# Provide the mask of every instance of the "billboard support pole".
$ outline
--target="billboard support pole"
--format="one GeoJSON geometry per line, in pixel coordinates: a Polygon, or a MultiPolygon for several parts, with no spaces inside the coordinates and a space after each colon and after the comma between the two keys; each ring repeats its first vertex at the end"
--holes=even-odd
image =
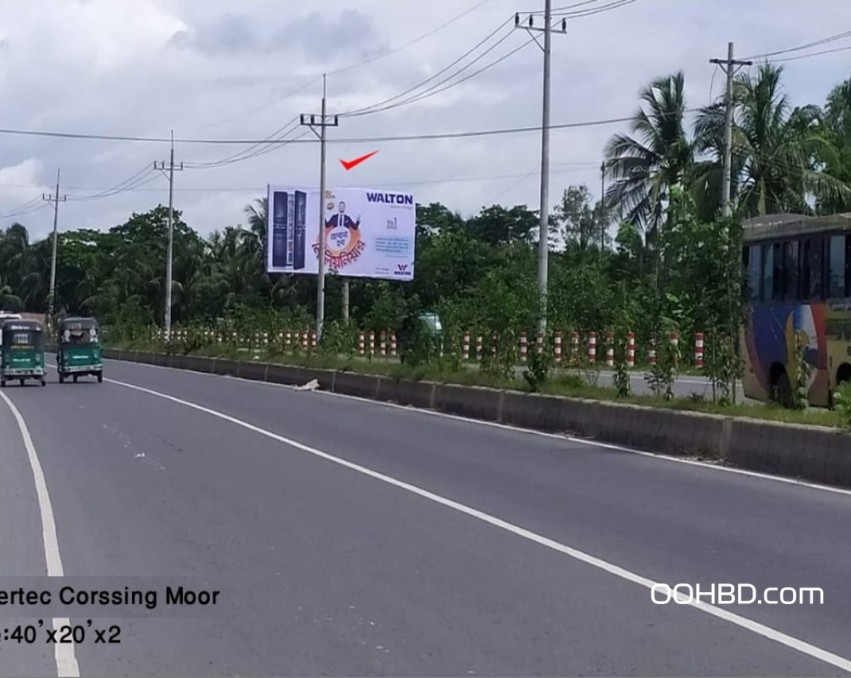
{"type": "Polygon", "coordinates": [[[301,124],[309,126],[320,139],[320,185],[319,208],[319,239],[317,297],[316,328],[317,340],[321,340],[324,323],[325,309],[325,206],[326,180],[326,127],[338,127],[338,116],[328,116],[326,102],[327,89],[326,84],[326,75],[323,73],[323,93],[321,107],[321,113],[318,124],[314,115],[301,115],[301,124]],[[319,132],[315,131],[317,127],[321,128],[319,132]]]}
{"type": "Polygon", "coordinates": [[[350,314],[350,282],[348,278],[344,278],[342,282],[342,306],[343,318],[346,323],[348,323],[350,314]]]}

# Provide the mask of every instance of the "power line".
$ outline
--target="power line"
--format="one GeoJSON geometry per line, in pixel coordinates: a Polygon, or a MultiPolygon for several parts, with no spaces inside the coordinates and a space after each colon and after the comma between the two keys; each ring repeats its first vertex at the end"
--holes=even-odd
{"type": "MultiPolygon", "coordinates": [[[[377,110],[371,111],[368,113],[376,113],[394,109],[411,103],[415,103],[442,93],[464,83],[473,78],[478,76],[505,61],[526,47],[532,42],[534,42],[534,38],[530,38],[528,41],[523,43],[514,49],[479,69],[469,74],[457,81],[435,90],[435,88],[460,74],[461,72],[480,59],[484,54],[466,67],[443,81],[420,93],[400,102],[377,110]]],[[[510,33],[496,44],[500,44],[510,37],[510,33]]]]}
{"type": "Polygon", "coordinates": [[[851,46],[847,46],[845,47],[837,48],[806,54],[771,60],[775,63],[796,61],[813,57],[851,50],[851,46]]]}
{"type": "Polygon", "coordinates": [[[786,54],[812,48],[846,38],[851,37],[851,31],[846,31],[798,46],[750,56],[745,60],[754,60],[786,54]]]}
{"type": "Polygon", "coordinates": [[[637,0],[616,0],[609,4],[598,7],[594,7],[582,10],[578,10],[573,12],[554,13],[553,17],[566,18],[580,18],[608,12],[634,3],[637,0]]]}
{"type": "MultiPolygon", "coordinates": [[[[455,23],[491,1],[492,0],[483,0],[471,8],[445,22],[433,29],[415,38],[404,44],[361,62],[327,72],[328,76],[335,75],[372,63],[413,45],[455,23]]],[[[323,74],[316,74],[316,78],[323,74]]]]}
{"type": "MultiPolygon", "coordinates": [[[[342,144],[428,140],[437,139],[468,138],[537,132],[541,131],[542,126],[530,126],[443,133],[364,137],[335,139],[333,143],[342,144]]],[[[45,136],[83,140],[117,140],[147,143],[169,143],[170,139],[155,137],[100,135],[91,133],[73,133],[40,131],[13,129],[0,129],[0,134],[31,136],[45,136]]],[[[264,139],[232,139],[188,138],[186,139],[175,139],[175,143],[203,145],[253,145],[265,143],[280,145],[295,143],[316,144],[319,140],[309,139],[278,139],[274,140],[264,139]]],[[[633,121],[634,116],[628,116],[549,125],[549,129],[554,130],[602,126],[633,121]]],[[[685,109],[683,113],[700,113],[701,108],[685,109]]]]}
{"type": "MultiPolygon", "coordinates": [[[[511,22],[510,18],[497,27],[478,43],[455,60],[428,78],[408,89],[390,98],[372,105],[359,109],[342,113],[340,117],[353,117],[378,111],[374,110],[409,94],[439,77],[469,56],[494,37],[511,22]]],[[[503,38],[477,58],[480,59],[485,55],[507,39],[512,33],[508,32],[503,38]]],[[[469,68],[475,61],[465,67],[469,68]]]]}
{"type": "Polygon", "coordinates": [[[190,169],[205,169],[225,166],[264,154],[269,147],[275,148],[275,142],[284,140],[286,136],[299,126],[299,116],[294,116],[289,122],[261,141],[253,144],[241,151],[216,161],[203,163],[186,163],[190,169]]]}

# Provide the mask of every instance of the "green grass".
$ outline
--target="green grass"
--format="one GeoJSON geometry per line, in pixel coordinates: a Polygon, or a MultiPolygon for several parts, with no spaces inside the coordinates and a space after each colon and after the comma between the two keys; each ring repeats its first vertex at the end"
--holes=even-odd
{"type": "MultiPolygon", "coordinates": [[[[320,353],[304,354],[265,353],[258,350],[239,350],[227,345],[202,347],[190,355],[245,360],[259,359],[266,362],[310,368],[343,371],[419,381],[434,381],[439,383],[489,387],[526,392],[532,391],[525,380],[469,369],[454,370],[449,359],[440,364],[415,367],[380,358],[372,360],[356,356],[349,357],[329,355],[320,353]]],[[[631,404],[682,411],[689,411],[783,422],[793,424],[844,427],[844,421],[841,413],[827,409],[813,408],[803,411],[789,410],[770,404],[723,406],[698,398],[678,398],[667,400],[649,395],[635,395],[619,399],[614,388],[585,383],[575,372],[571,374],[561,373],[547,381],[539,391],[543,394],[631,404]]],[[[111,347],[124,350],[164,352],[163,347],[146,341],[113,343],[111,347]]]]}

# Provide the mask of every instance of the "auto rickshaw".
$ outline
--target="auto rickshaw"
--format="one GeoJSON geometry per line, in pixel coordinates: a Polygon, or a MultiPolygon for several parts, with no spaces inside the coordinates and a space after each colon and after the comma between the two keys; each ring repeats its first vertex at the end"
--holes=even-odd
{"type": "Polygon", "coordinates": [[[42,324],[36,321],[28,320],[5,320],[0,329],[2,337],[2,344],[0,348],[0,387],[5,387],[7,381],[18,380],[21,386],[29,379],[38,380],[42,386],[46,386],[46,375],[44,353],[44,330],[42,324]]]}
{"type": "Polygon", "coordinates": [[[57,328],[57,352],[56,357],[59,382],[64,383],[65,379],[69,377],[76,383],[80,376],[96,376],[99,383],[103,382],[102,349],[100,338],[100,329],[96,319],[87,317],[68,317],[59,321],[57,328]]]}

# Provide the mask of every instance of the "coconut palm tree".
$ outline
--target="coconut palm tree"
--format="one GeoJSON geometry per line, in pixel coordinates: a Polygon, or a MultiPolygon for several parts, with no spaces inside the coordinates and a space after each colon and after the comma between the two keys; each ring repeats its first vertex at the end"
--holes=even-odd
{"type": "MultiPolygon", "coordinates": [[[[767,63],[759,66],[755,75],[745,72],[736,78],[733,92],[734,112],[732,186],[731,196],[737,200],[740,211],[749,216],[782,212],[813,213],[813,202],[840,200],[851,192],[847,185],[823,171],[824,163],[832,161],[836,153],[823,126],[821,112],[815,105],[793,108],[782,88],[782,66],[767,63]]],[[[724,106],[720,103],[704,109],[696,125],[696,149],[708,154],[708,159],[697,166],[696,179],[716,195],[720,194],[720,161],[723,151],[724,106]]]]}
{"type": "Polygon", "coordinates": [[[649,241],[654,238],[664,219],[664,205],[669,196],[670,187],[687,182],[693,163],[693,151],[685,126],[686,102],[684,92],[684,74],[680,72],[656,80],[641,92],[642,105],[632,121],[633,136],[617,133],[606,146],[606,173],[612,184],[605,194],[608,207],[615,209],[621,218],[644,231],[649,241]]]}

